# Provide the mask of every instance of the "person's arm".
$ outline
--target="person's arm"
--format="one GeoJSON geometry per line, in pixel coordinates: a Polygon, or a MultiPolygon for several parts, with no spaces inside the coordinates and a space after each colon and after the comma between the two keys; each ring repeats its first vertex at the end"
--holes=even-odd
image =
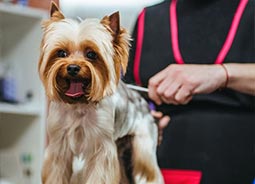
{"type": "Polygon", "coordinates": [[[216,64],[211,65],[185,64],[181,65],[175,64],[171,64],[163,70],[152,77],[149,81],[149,97],[158,104],[164,103],[181,104],[185,104],[189,102],[195,94],[207,94],[212,92],[220,88],[227,87],[234,90],[252,95],[255,95],[255,87],[254,83],[255,79],[255,64],[234,64],[214,65],[216,64]]]}
{"type": "Polygon", "coordinates": [[[225,65],[229,77],[227,87],[234,90],[248,94],[253,95],[255,95],[255,64],[238,64],[230,63],[225,65]]]}

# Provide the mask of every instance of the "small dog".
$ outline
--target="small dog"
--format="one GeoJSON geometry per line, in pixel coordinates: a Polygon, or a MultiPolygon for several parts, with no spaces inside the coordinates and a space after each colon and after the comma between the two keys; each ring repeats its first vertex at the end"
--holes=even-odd
{"type": "Polygon", "coordinates": [[[48,144],[45,155],[42,172],[42,184],[118,184],[122,183],[151,184],[163,184],[163,179],[156,158],[157,134],[157,127],[149,111],[146,101],[136,92],[129,90],[120,78],[125,71],[127,66],[130,37],[125,29],[119,26],[119,13],[117,12],[100,20],[96,19],[87,19],[79,22],[71,19],[66,19],[59,9],[56,4],[52,3],[50,14],[50,19],[43,22],[43,37],[41,45],[41,54],[39,64],[39,73],[49,101],[49,111],[47,121],[48,144]]]}

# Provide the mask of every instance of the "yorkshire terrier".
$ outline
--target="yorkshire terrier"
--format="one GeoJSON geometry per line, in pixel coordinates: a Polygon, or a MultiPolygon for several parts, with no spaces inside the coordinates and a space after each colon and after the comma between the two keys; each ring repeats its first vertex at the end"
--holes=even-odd
{"type": "Polygon", "coordinates": [[[49,110],[47,120],[47,129],[48,143],[42,170],[42,184],[125,184],[129,183],[142,184],[163,184],[163,179],[156,158],[157,134],[157,127],[146,102],[137,92],[131,90],[121,81],[121,77],[125,72],[128,60],[130,36],[124,28],[120,27],[118,12],[105,16],[102,20],[94,19],[79,20],[66,19],[55,3],[51,4],[50,18],[42,23],[43,35],[41,46],[41,54],[39,64],[39,73],[49,101],[49,110]]]}

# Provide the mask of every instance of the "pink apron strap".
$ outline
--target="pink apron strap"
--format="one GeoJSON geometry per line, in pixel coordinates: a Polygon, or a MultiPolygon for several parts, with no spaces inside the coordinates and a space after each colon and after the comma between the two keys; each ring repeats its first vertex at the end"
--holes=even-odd
{"type": "Polygon", "coordinates": [[[248,2],[248,0],[240,0],[240,2],[238,6],[237,11],[236,11],[231,25],[230,30],[228,34],[225,42],[223,46],[216,59],[215,64],[222,64],[225,58],[231,47],[235,37],[240,21],[246,6],[248,2]]]}
{"type": "Polygon", "coordinates": [[[177,0],[172,0],[171,4],[170,5],[170,19],[171,31],[172,47],[173,53],[175,60],[178,64],[184,64],[184,61],[180,52],[179,46],[178,35],[178,30],[177,15],[176,11],[177,7],[177,0]]]}
{"type": "Polygon", "coordinates": [[[144,32],[144,25],[145,13],[145,9],[143,9],[143,10],[138,17],[137,34],[136,48],[134,60],[134,69],[133,67],[134,78],[137,85],[142,85],[139,72],[140,67],[140,63],[142,48],[144,32]]]}
{"type": "MultiPolygon", "coordinates": [[[[240,21],[246,6],[248,2],[248,0],[240,0],[238,7],[235,14],[229,31],[225,41],[216,59],[215,64],[219,64],[223,63],[224,60],[231,47],[235,37],[240,21]]],[[[171,4],[170,5],[170,16],[171,34],[172,44],[173,54],[175,59],[178,64],[182,64],[185,62],[184,61],[180,52],[179,46],[178,33],[177,15],[176,11],[177,7],[177,0],[172,0],[171,4]]]]}

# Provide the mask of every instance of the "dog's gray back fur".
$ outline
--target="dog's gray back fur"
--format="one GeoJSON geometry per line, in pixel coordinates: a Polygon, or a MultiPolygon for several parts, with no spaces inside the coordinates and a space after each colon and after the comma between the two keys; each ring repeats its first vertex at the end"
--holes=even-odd
{"type": "Polygon", "coordinates": [[[154,135],[154,138],[157,137],[157,131],[155,128],[155,121],[151,114],[150,115],[150,110],[147,101],[137,92],[128,88],[125,83],[121,82],[120,82],[117,90],[113,96],[111,97],[115,102],[116,106],[115,111],[115,138],[118,138],[123,136],[127,134],[133,134],[135,129],[140,124],[149,124],[150,130],[151,135],[154,135]]]}

